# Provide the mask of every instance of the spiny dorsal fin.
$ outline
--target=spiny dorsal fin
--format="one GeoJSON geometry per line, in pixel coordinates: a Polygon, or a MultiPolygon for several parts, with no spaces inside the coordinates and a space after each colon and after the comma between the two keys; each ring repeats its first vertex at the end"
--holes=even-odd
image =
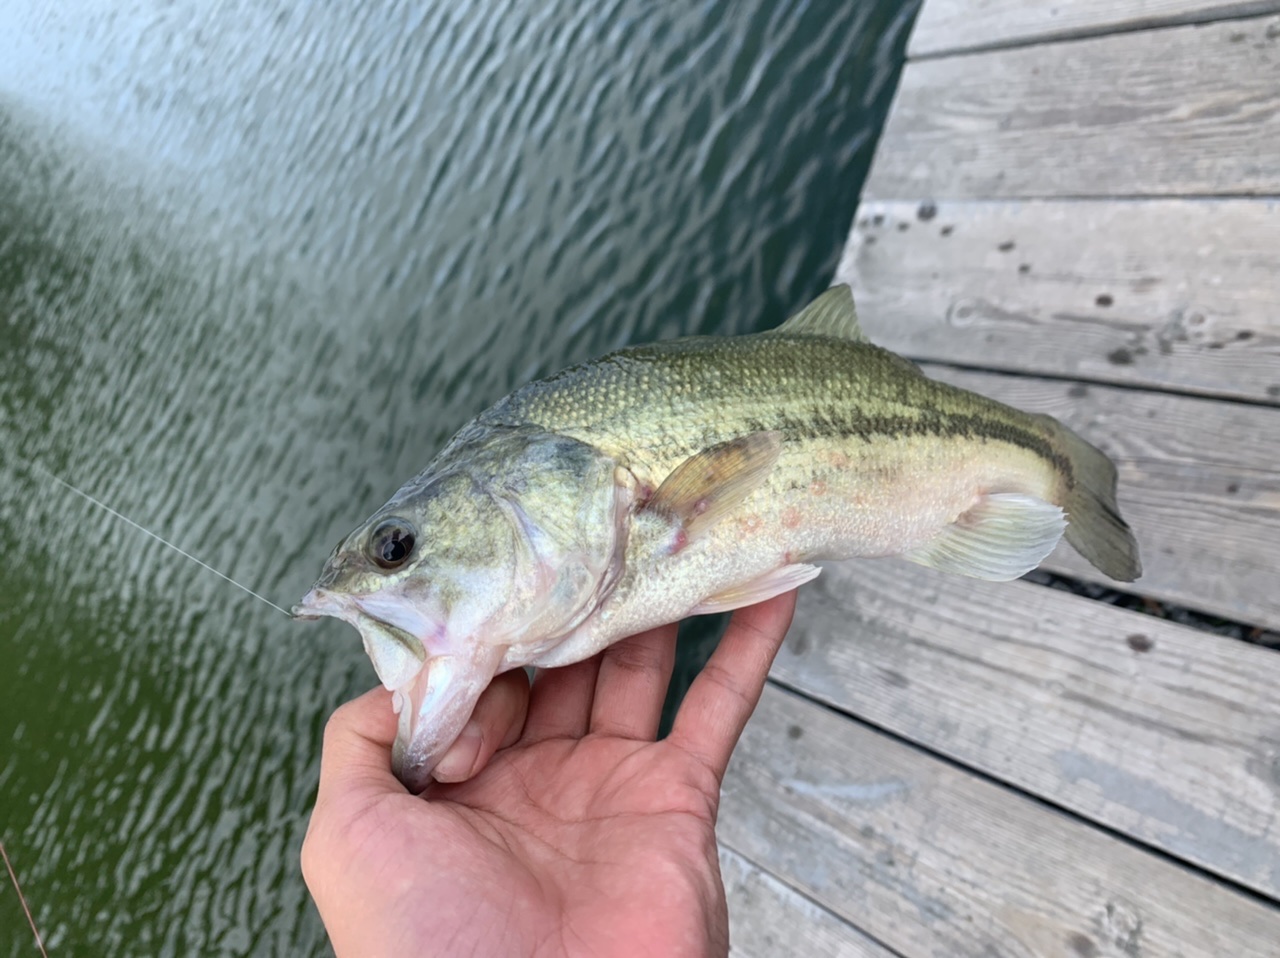
{"type": "Polygon", "coordinates": [[[775,329],[775,333],[794,335],[823,336],[861,342],[869,342],[860,328],[853,298],[849,285],[841,284],[828,289],[802,310],[775,329]]]}
{"type": "Polygon", "coordinates": [[[764,431],[747,435],[709,448],[685,460],[664,480],[645,507],[653,513],[667,517],[682,526],[686,541],[692,541],[739,505],[767,479],[781,452],[781,433],[773,431],[764,431]]]}

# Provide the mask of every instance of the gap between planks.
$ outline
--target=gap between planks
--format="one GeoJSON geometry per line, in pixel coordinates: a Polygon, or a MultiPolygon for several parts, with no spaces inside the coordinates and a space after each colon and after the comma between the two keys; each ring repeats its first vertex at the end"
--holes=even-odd
{"type": "Polygon", "coordinates": [[[719,859],[729,912],[730,928],[730,955],[736,958],[773,958],[781,954],[800,954],[808,958],[903,958],[857,928],[725,844],[719,843],[719,859]]]}
{"type": "Polygon", "coordinates": [[[1269,956],[1280,935],[1280,911],[1094,829],[1042,804],[982,780],[769,684],[735,755],[725,782],[720,829],[731,846],[803,890],[821,904],[902,954],[998,955],[1022,958],[1093,955],[1269,956]]]}
{"type": "Polygon", "coordinates": [[[1108,35],[1265,16],[1280,11],[1280,3],[1275,0],[1212,2],[1205,0],[1139,0],[1121,3],[1114,0],[1060,0],[1052,4],[1038,4],[1017,0],[927,0],[918,18],[907,48],[910,60],[972,54],[1017,47],[1089,39],[1108,35]]]}
{"type": "Polygon", "coordinates": [[[944,576],[894,559],[826,566],[823,575],[804,590],[795,621],[771,673],[773,679],[815,700],[1010,786],[1273,899],[1280,897],[1280,839],[1271,827],[1280,815],[1280,707],[1271,691],[1280,683],[1280,654],[1030,583],[997,584],[944,576]]]}
{"type": "Polygon", "coordinates": [[[1220,191],[1251,194],[1280,193],[1280,87],[1272,80],[1280,70],[1280,19],[1275,16],[1112,35],[1074,42],[909,62],[904,70],[863,194],[873,197],[905,197],[929,193],[950,198],[1016,198],[1025,196],[1214,194],[1220,191]]]}
{"type": "Polygon", "coordinates": [[[852,286],[864,329],[874,342],[915,359],[1280,404],[1280,292],[1274,280],[1280,272],[1280,203],[1272,200],[1186,200],[1181,198],[1134,201],[1059,200],[1055,201],[864,201],[859,208],[835,278],[852,286]]]}
{"type": "Polygon", "coordinates": [[[1044,568],[1262,627],[1280,626],[1280,593],[1274,588],[1276,571],[1280,566],[1280,462],[1274,454],[1280,447],[1280,412],[1273,408],[1013,375],[982,373],[926,365],[923,370],[932,378],[991,397],[1021,410],[1051,414],[1107,454],[1118,467],[1120,508],[1135,531],[1142,553],[1144,574],[1136,583],[1114,583],[1062,543],[1046,561],[1044,568]]]}

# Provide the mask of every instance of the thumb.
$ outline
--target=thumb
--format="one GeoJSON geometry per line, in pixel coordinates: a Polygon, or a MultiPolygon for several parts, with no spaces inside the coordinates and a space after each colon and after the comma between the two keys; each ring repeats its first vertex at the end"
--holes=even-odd
{"type": "Polygon", "coordinates": [[[353,877],[367,875],[371,862],[376,866],[378,856],[362,858],[355,854],[371,836],[383,828],[377,816],[367,814],[389,795],[407,795],[406,791],[390,771],[391,749],[398,723],[391,709],[391,694],[380,686],[337,709],[326,723],[317,796],[301,850],[301,872],[334,942],[347,935],[353,914],[357,916],[371,910],[369,895],[379,893],[367,882],[353,881],[353,877]]]}
{"type": "Polygon", "coordinates": [[[391,748],[396,732],[397,721],[391,707],[391,694],[381,686],[336,709],[325,726],[317,797],[301,850],[301,865],[304,878],[316,899],[329,896],[335,887],[335,864],[343,860],[352,824],[366,819],[365,812],[388,794],[408,794],[391,772],[391,748]]]}
{"type": "Polygon", "coordinates": [[[337,708],[325,728],[315,813],[321,813],[333,803],[354,803],[361,805],[379,796],[390,793],[406,794],[405,788],[391,772],[391,751],[397,728],[397,719],[391,707],[391,693],[380,686],[337,708]]]}

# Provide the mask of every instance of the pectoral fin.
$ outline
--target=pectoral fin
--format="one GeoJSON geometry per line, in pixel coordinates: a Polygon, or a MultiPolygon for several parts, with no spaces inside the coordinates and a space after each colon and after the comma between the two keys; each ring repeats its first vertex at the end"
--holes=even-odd
{"type": "Polygon", "coordinates": [[[711,447],[682,462],[662,483],[645,507],[651,513],[671,519],[683,529],[684,540],[677,544],[677,549],[694,540],[739,505],[765,481],[776,463],[781,450],[781,434],[773,431],[761,431],[711,447]]]}
{"type": "Polygon", "coordinates": [[[698,615],[722,612],[753,605],[796,588],[817,577],[821,571],[820,567],[807,564],[793,564],[778,568],[750,582],[723,591],[707,598],[692,610],[691,614],[698,615]]]}
{"type": "Polygon", "coordinates": [[[904,557],[916,563],[948,572],[995,581],[1013,580],[1035,568],[1053,550],[1066,528],[1066,518],[1061,508],[1036,497],[1022,494],[1003,493],[984,495],[978,503],[926,543],[904,553],[904,557]]]}

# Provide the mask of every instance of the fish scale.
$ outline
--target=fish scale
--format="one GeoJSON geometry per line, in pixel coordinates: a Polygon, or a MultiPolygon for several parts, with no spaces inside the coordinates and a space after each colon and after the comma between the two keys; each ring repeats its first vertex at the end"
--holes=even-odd
{"type": "Polygon", "coordinates": [[[694,337],[620,351],[521,388],[478,418],[482,424],[535,423],[623,453],[644,447],[648,420],[664,441],[655,447],[678,459],[723,439],[761,429],[781,429],[791,436],[809,438],[878,437],[917,433],[966,438],[985,436],[1022,445],[1052,458],[1042,430],[1028,415],[981,396],[925,378],[906,360],[871,344],[831,338],[766,333],[736,338],[694,337]],[[715,409],[715,424],[707,424],[706,409],[715,409]]]}
{"type": "Polygon", "coordinates": [[[294,614],[337,616],[355,626],[401,713],[394,764],[408,787],[423,788],[493,674],[520,666],[556,667],[584,659],[627,635],[694,614],[738,608],[792,589],[818,574],[817,560],[898,555],[939,570],[991,579],[1013,579],[1038,565],[1063,536],[1108,576],[1132,580],[1140,571],[1136,544],[1115,503],[1116,469],[1105,455],[1050,417],[1027,413],[925,377],[914,364],[865,340],[847,287],[835,287],[773,332],[736,337],[695,337],[627,348],[522,387],[465,426],[431,463],[340,544],[294,614]]]}

